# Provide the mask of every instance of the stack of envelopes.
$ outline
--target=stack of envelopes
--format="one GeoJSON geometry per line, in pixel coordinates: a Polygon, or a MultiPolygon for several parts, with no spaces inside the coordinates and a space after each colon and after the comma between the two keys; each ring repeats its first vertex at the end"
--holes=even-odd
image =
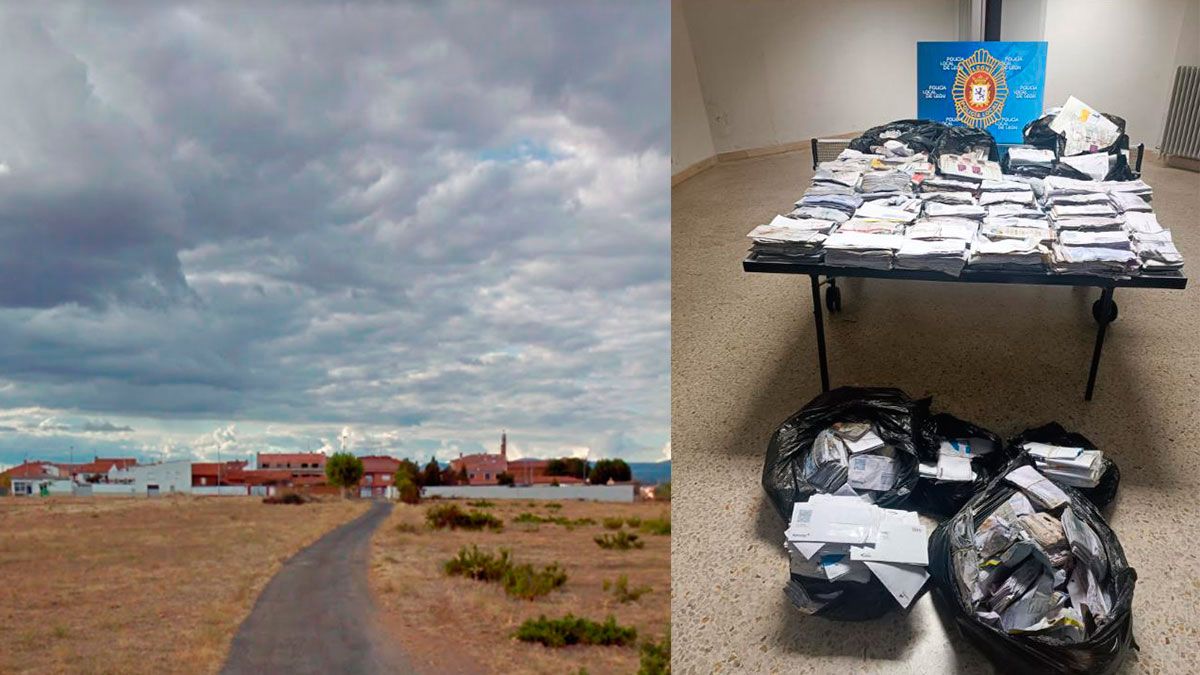
{"type": "Polygon", "coordinates": [[[1103,453],[1099,450],[1051,445],[1037,442],[1028,442],[1023,446],[1034,460],[1039,471],[1058,481],[1075,487],[1092,488],[1097,486],[1104,471],[1103,453]]]}
{"type": "MultiPolygon", "coordinates": [[[[847,486],[834,495],[815,494],[808,502],[794,504],[790,525],[785,533],[785,545],[791,559],[791,575],[830,581],[868,583],[873,575],[884,585],[902,607],[908,608],[928,578],[927,532],[915,512],[880,508],[864,500],[847,486]]],[[[807,596],[794,578],[789,584],[788,596],[804,609],[799,599],[807,596]]]]}

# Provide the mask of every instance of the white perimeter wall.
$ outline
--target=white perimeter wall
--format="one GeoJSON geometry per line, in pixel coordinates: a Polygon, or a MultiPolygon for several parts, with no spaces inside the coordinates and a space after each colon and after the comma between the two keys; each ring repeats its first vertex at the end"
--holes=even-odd
{"type": "Polygon", "coordinates": [[[577,486],[557,486],[510,487],[498,486],[440,486],[423,488],[422,493],[425,497],[488,499],[582,500],[612,502],[634,502],[635,485],[577,486]]]}
{"type": "MultiPolygon", "coordinates": [[[[704,115],[715,153],[792,143],[813,137],[859,131],[884,121],[915,116],[915,42],[968,39],[974,4],[961,0],[857,0],[853,2],[754,0],[673,0],[672,108],[674,173],[704,158],[707,147],[697,120],[704,115]],[[699,88],[699,102],[691,79],[693,67],[699,88]]],[[[1132,143],[1145,142],[1152,149],[1160,144],[1176,66],[1200,64],[1200,0],[1004,0],[1001,35],[1004,40],[1045,40],[1049,43],[1045,106],[1059,105],[1071,94],[1098,108],[1125,117],[1132,143]]]]}
{"type": "Polygon", "coordinates": [[[916,42],[959,39],[959,0],[873,0],[846,2],[755,0],[685,0],[679,12],[685,21],[673,20],[673,34],[686,28],[716,153],[791,143],[817,136],[856,132],[889,120],[914,117],[916,104],[916,42]]]}

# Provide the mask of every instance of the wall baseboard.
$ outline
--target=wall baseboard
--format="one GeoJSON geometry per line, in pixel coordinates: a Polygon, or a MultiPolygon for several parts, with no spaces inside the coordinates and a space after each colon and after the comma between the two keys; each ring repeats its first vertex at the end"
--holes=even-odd
{"type": "Polygon", "coordinates": [[[671,185],[673,187],[713,166],[717,164],[719,160],[717,155],[714,155],[695,163],[672,175],[671,185]]]}
{"type": "MultiPolygon", "coordinates": [[[[799,151],[811,152],[811,139],[787,143],[718,153],[704,160],[699,161],[672,175],[672,188],[677,185],[717,164],[799,151]]],[[[844,138],[851,139],[861,135],[861,132],[850,132],[842,134],[827,134],[819,138],[844,138]]]]}

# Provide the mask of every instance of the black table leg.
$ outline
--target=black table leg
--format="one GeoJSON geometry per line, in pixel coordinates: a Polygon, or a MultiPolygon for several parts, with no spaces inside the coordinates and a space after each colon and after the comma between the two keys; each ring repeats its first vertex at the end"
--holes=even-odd
{"type": "Polygon", "coordinates": [[[1099,303],[1099,309],[1097,318],[1098,326],[1096,339],[1085,394],[1085,401],[1092,400],[1094,387],[1101,355],[1106,329],[1108,325],[1114,318],[1112,314],[1113,306],[1113,288],[1104,288],[1099,303]]]}
{"type": "Polygon", "coordinates": [[[822,388],[822,392],[829,392],[829,381],[825,338],[819,277],[815,274],[810,275],[818,352],[822,388]]]}

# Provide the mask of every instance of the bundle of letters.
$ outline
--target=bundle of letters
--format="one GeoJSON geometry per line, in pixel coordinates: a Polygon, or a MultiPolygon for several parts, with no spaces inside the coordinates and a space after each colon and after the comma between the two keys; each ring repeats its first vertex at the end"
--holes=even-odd
{"type": "Polygon", "coordinates": [[[821,261],[822,253],[822,245],[833,225],[831,222],[812,219],[794,219],[781,216],[776,216],[771,223],[758,226],[747,235],[754,242],[750,250],[766,257],[784,259],[791,261],[816,263],[821,261]]]}
{"type": "Polygon", "coordinates": [[[1049,209],[1058,238],[1054,245],[1052,265],[1056,272],[1122,277],[1138,274],[1174,274],[1184,266],[1182,257],[1174,245],[1169,232],[1158,223],[1149,200],[1153,191],[1142,181],[1089,181],[1051,176],[1044,180],[1045,202],[1049,209]]]}
{"type": "MultiPolygon", "coordinates": [[[[1158,223],[1151,205],[1152,189],[1140,179],[1123,181],[1083,180],[1051,175],[1043,179],[1028,175],[1001,174],[998,164],[975,154],[941,154],[935,167],[925,154],[887,141],[872,154],[846,149],[835,160],[820,163],[807,190],[791,212],[751,231],[752,251],[763,257],[841,267],[935,271],[958,277],[964,269],[1040,273],[1081,274],[1121,278],[1137,274],[1170,275],[1180,272],[1184,261],[1169,232],[1158,223]]],[[[1009,154],[1010,166],[1037,167],[1048,161],[1047,150],[1014,147],[1009,154]]]]}
{"type": "Polygon", "coordinates": [[[927,532],[915,512],[880,508],[864,501],[850,487],[844,487],[836,495],[815,494],[809,501],[796,503],[785,536],[785,547],[789,554],[791,578],[785,590],[792,603],[805,612],[813,612],[827,599],[808,591],[793,577],[805,577],[825,581],[868,583],[874,575],[904,609],[910,605],[928,578],[927,532]]]}
{"type": "Polygon", "coordinates": [[[1028,146],[1013,146],[1008,149],[1007,156],[1010,170],[1016,173],[1028,172],[1037,175],[1044,175],[1049,174],[1053,167],[1056,157],[1053,150],[1028,146]]]}
{"type": "Polygon", "coordinates": [[[918,466],[920,478],[943,482],[970,482],[979,478],[971,465],[972,459],[991,453],[995,449],[991,441],[984,439],[947,439],[940,442],[938,460],[936,464],[922,463],[918,466]]]}
{"type": "Polygon", "coordinates": [[[871,233],[856,231],[843,231],[839,228],[824,242],[825,254],[825,263],[830,266],[857,267],[872,269],[888,270],[892,268],[893,254],[905,243],[905,238],[898,234],[871,233]]]}
{"type": "Polygon", "coordinates": [[[985,518],[974,532],[974,546],[954,553],[954,572],[964,597],[969,598],[977,618],[1008,634],[1038,634],[1073,643],[1085,640],[1096,628],[1109,622],[1112,599],[1105,585],[1109,570],[1108,556],[1097,532],[1071,510],[1069,496],[1033,467],[1025,464],[1009,473],[1004,480],[1019,489],[985,518]]]}
{"type": "Polygon", "coordinates": [[[1061,483],[1082,488],[1093,488],[1098,485],[1105,468],[1102,451],[1077,447],[1067,447],[1029,441],[1022,446],[1034,460],[1038,470],[1061,483]]]}
{"type": "Polygon", "coordinates": [[[869,502],[874,502],[874,493],[892,489],[896,481],[898,466],[893,449],[884,442],[868,422],[848,422],[836,424],[818,434],[809,453],[804,460],[803,473],[805,479],[823,493],[835,493],[846,485],[869,502]]]}

